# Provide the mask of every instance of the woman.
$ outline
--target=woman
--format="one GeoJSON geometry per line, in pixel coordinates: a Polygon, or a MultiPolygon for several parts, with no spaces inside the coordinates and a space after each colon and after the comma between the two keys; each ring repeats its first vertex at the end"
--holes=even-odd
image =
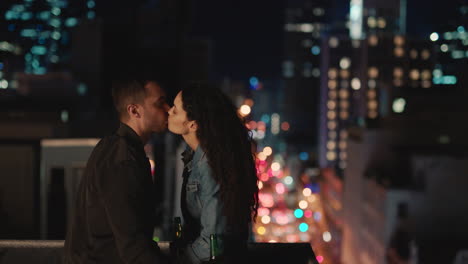
{"type": "Polygon", "coordinates": [[[258,206],[258,191],[255,161],[255,145],[247,129],[237,113],[237,109],[228,97],[216,87],[194,83],[179,92],[175,98],[173,107],[169,110],[168,127],[171,132],[181,135],[188,146],[183,154],[184,166],[184,180],[182,188],[181,207],[184,220],[184,240],[187,244],[184,248],[184,254],[192,264],[208,260],[210,253],[209,234],[217,234],[221,239],[220,243],[224,245],[224,256],[228,259],[239,256],[246,247],[251,226],[251,222],[255,220],[258,206]]]}

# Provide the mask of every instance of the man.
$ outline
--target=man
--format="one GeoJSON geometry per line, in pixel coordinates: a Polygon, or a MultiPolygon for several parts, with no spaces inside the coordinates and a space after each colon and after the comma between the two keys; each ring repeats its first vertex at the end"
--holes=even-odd
{"type": "Polygon", "coordinates": [[[167,112],[169,107],[165,99],[165,93],[156,81],[141,81],[137,79],[131,79],[114,83],[112,93],[114,104],[119,115],[120,126],[115,134],[105,137],[97,144],[90,157],[78,190],[73,219],[70,224],[65,242],[65,263],[166,263],[161,254],[157,243],[152,240],[155,220],[155,197],[149,161],[146,156],[144,146],[153,132],[164,132],[167,128],[167,112]]]}

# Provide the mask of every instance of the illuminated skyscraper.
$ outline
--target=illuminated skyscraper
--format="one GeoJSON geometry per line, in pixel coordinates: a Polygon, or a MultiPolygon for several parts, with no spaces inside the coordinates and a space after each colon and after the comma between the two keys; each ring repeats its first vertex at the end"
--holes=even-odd
{"type": "Polygon", "coordinates": [[[326,27],[327,18],[329,10],[329,1],[287,1],[284,30],[285,30],[285,48],[284,58],[282,66],[283,76],[285,80],[284,101],[284,111],[285,109],[284,121],[290,122],[290,130],[287,140],[290,144],[299,146],[299,150],[308,150],[316,148],[316,143],[318,109],[319,83],[321,73],[320,66],[320,56],[321,52],[320,41],[321,34],[326,27]]]}
{"type": "Polygon", "coordinates": [[[57,67],[69,63],[71,42],[71,35],[73,28],[77,26],[82,20],[94,19],[95,15],[95,0],[79,1],[56,0],[52,1],[37,1],[25,0],[23,1],[2,1],[1,5],[1,10],[5,10],[1,15],[5,18],[0,21],[0,26],[5,33],[0,40],[0,62],[2,66],[0,69],[4,74],[5,79],[12,79],[11,74],[15,72],[22,72],[41,75],[52,71],[56,71],[57,67]]]}

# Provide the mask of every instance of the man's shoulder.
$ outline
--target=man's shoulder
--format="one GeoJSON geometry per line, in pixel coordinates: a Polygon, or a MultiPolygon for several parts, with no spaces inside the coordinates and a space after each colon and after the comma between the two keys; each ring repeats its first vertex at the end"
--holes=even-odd
{"type": "Polygon", "coordinates": [[[137,153],[135,148],[126,138],[114,133],[115,134],[108,135],[104,137],[99,141],[94,150],[97,156],[101,159],[107,159],[111,163],[116,164],[136,160],[137,157],[136,154],[137,153]]]}

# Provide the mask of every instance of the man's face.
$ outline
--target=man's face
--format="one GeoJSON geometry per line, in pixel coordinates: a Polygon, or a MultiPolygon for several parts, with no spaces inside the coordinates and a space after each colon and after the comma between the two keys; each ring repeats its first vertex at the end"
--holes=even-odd
{"type": "Polygon", "coordinates": [[[195,121],[190,121],[188,120],[186,111],[183,109],[182,94],[183,93],[179,92],[174,100],[174,104],[172,108],[170,108],[169,113],[168,124],[168,128],[172,133],[180,135],[185,135],[189,133],[189,131],[190,123],[195,121]]]}
{"type": "Polygon", "coordinates": [[[158,133],[163,132],[167,129],[167,119],[169,107],[166,101],[165,93],[159,85],[154,82],[150,82],[145,85],[146,94],[145,98],[142,104],[141,118],[142,126],[146,132],[154,132],[158,133]]]}

